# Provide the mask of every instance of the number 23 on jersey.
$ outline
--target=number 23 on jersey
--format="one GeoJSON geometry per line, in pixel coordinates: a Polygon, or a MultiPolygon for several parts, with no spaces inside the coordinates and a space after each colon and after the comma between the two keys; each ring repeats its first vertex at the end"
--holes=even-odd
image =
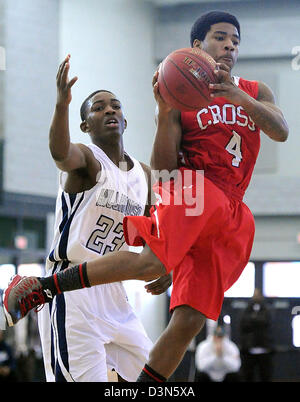
{"type": "Polygon", "coordinates": [[[86,245],[87,248],[93,251],[103,255],[109,252],[116,251],[120,249],[125,242],[123,231],[123,226],[121,222],[115,223],[113,219],[105,215],[101,215],[97,222],[97,228],[92,233],[86,245]],[[102,247],[105,246],[105,248],[102,247]]]}

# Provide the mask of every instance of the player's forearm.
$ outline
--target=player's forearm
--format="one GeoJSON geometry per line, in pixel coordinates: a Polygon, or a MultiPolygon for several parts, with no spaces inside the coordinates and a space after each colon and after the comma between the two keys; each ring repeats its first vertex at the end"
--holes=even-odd
{"type": "Polygon", "coordinates": [[[279,110],[275,106],[267,105],[254,99],[250,97],[246,97],[242,105],[245,110],[249,115],[257,126],[266,134],[275,141],[282,142],[286,141],[288,134],[288,126],[284,118],[279,110]]]}
{"type": "Polygon", "coordinates": [[[178,169],[178,157],[179,147],[181,136],[181,132],[179,132],[178,125],[170,113],[158,114],[157,127],[156,134],[153,146],[151,160],[151,168],[158,171],[166,170],[170,172],[178,169]]]}
{"type": "Polygon", "coordinates": [[[172,137],[171,139],[172,134],[170,133],[168,124],[158,124],[155,139],[153,146],[152,154],[151,159],[151,165],[152,169],[162,171],[160,170],[165,170],[172,171],[178,167],[177,161],[176,150],[175,144],[172,144],[172,137]]]}
{"type": "Polygon", "coordinates": [[[69,106],[62,106],[57,104],[54,113],[49,133],[49,145],[50,151],[52,156],[55,161],[62,161],[68,158],[70,150],[71,142],[70,144],[69,123],[69,106]]]}

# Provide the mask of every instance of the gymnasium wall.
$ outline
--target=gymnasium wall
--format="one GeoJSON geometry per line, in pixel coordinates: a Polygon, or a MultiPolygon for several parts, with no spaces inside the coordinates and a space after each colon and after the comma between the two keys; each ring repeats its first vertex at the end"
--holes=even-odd
{"type": "Polygon", "coordinates": [[[33,194],[44,196],[53,196],[56,191],[57,183],[55,166],[50,157],[48,149],[48,132],[56,94],[55,83],[56,68],[58,57],[58,0],[52,0],[16,0],[12,1],[2,0],[2,9],[1,18],[3,22],[4,36],[3,46],[6,52],[6,70],[0,72],[4,82],[3,111],[4,163],[4,188],[6,192],[33,194]]]}
{"type": "Polygon", "coordinates": [[[81,1],[63,0],[18,0],[14,1],[0,0],[5,12],[0,16],[4,20],[6,57],[6,71],[1,73],[5,81],[4,106],[5,168],[4,191],[42,195],[55,196],[57,185],[56,169],[50,157],[48,147],[48,133],[56,98],[56,87],[55,78],[59,64],[67,53],[71,53],[71,74],[78,75],[79,79],[73,90],[73,100],[70,107],[70,129],[72,140],[78,142],[89,143],[89,137],[80,131],[79,109],[83,100],[94,90],[104,88],[114,91],[122,101],[128,121],[128,127],[124,135],[124,139],[127,151],[142,161],[148,162],[154,131],[154,104],[151,83],[155,65],[153,57],[153,8],[150,3],[137,0],[115,0],[104,4],[96,0],[81,1]]]}
{"type": "MultiPolygon", "coordinates": [[[[5,21],[4,14],[4,1],[0,0],[0,54],[0,93],[2,94],[4,90],[4,80],[5,76],[3,73],[5,66],[5,45],[4,40],[5,42],[4,31],[4,25],[5,21]]],[[[4,112],[4,97],[0,95],[0,140],[1,142],[3,138],[3,134],[4,112]]],[[[1,187],[1,182],[0,185],[1,187]]]]}
{"type": "Polygon", "coordinates": [[[137,0],[116,0],[103,3],[102,1],[94,0],[81,1],[63,0],[60,4],[60,59],[64,58],[67,53],[71,53],[71,75],[78,75],[78,81],[74,86],[72,103],[70,109],[70,128],[74,141],[89,142],[89,138],[79,130],[79,109],[82,102],[89,94],[98,89],[107,89],[113,91],[122,102],[128,122],[128,126],[124,134],[124,141],[126,150],[140,160],[149,163],[149,158],[154,132],[154,115],[155,103],[152,94],[152,77],[155,70],[155,61],[153,57],[154,9],[149,2],[137,0]]]}

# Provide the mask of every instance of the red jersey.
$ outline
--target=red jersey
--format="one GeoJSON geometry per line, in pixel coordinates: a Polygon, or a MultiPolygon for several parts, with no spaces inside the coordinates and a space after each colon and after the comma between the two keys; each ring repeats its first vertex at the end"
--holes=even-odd
{"type": "MultiPolygon", "coordinates": [[[[241,200],[249,184],[260,147],[260,130],[241,106],[230,103],[226,98],[219,97],[214,99],[210,105],[198,111],[186,112],[181,112],[182,137],[181,149],[183,154],[183,166],[198,170],[204,170],[205,177],[212,181],[228,195],[233,195],[241,200]]],[[[258,81],[251,81],[238,77],[233,77],[237,86],[256,100],[258,93],[258,81]]]]}

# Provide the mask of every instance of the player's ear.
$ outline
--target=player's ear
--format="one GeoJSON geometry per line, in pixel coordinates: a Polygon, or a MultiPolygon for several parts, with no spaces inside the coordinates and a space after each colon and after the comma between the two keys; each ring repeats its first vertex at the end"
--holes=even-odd
{"type": "Polygon", "coordinates": [[[80,126],[81,130],[86,133],[90,131],[88,124],[85,120],[80,124],[80,126]]]}
{"type": "Polygon", "coordinates": [[[127,127],[127,121],[128,120],[124,119],[124,131],[127,127]]]}
{"type": "Polygon", "coordinates": [[[193,42],[193,47],[196,47],[201,48],[202,46],[202,41],[198,40],[200,39],[195,39],[193,42]]]}

